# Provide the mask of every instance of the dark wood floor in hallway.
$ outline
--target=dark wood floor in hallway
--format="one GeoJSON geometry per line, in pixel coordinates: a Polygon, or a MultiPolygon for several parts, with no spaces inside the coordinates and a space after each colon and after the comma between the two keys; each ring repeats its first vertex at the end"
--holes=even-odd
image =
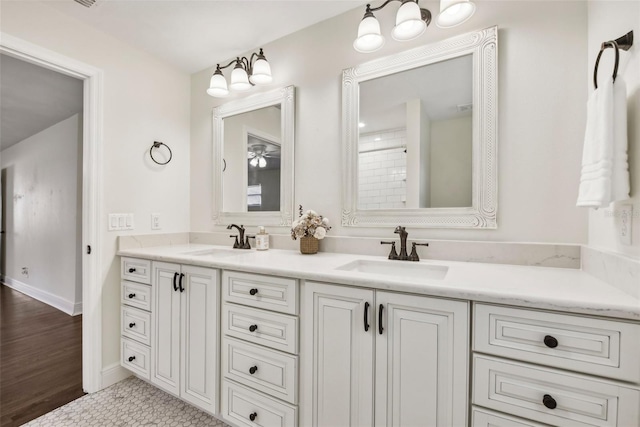
{"type": "Polygon", "coordinates": [[[75,399],[84,395],[82,388],[82,316],[72,317],[56,309],[9,288],[1,284],[0,289],[0,426],[5,427],[21,425],[75,399]]]}

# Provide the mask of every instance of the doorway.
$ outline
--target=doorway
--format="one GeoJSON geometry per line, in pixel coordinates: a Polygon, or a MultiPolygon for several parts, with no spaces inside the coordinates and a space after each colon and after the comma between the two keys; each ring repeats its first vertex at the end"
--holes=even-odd
{"type": "Polygon", "coordinates": [[[101,242],[99,230],[101,210],[101,196],[102,192],[101,177],[102,164],[101,157],[103,94],[103,75],[102,70],[13,36],[0,32],[0,53],[82,80],[83,84],[82,141],[82,168],[83,172],[82,187],[82,319],[82,382],[84,391],[90,393],[98,391],[102,388],[102,320],[101,297],[102,272],[100,259],[101,253],[101,242]]]}

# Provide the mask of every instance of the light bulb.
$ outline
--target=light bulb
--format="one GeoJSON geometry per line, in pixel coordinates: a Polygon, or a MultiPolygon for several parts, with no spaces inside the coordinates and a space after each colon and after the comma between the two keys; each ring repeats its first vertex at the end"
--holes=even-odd
{"type": "Polygon", "coordinates": [[[422,19],[420,7],[412,0],[403,3],[397,13],[396,18],[396,24],[392,31],[392,36],[395,40],[402,41],[408,41],[416,38],[423,34],[427,27],[426,23],[422,19]]]}
{"type": "Polygon", "coordinates": [[[254,158],[249,161],[251,162],[249,162],[252,167],[256,167],[258,165],[258,161],[257,157],[254,157],[254,158]]]}
{"type": "Polygon", "coordinates": [[[264,157],[260,157],[258,160],[258,164],[260,168],[262,168],[266,167],[267,163],[265,158],[264,157]]]}
{"type": "Polygon", "coordinates": [[[358,27],[358,35],[353,44],[355,50],[362,53],[368,53],[373,52],[379,49],[384,45],[385,39],[381,34],[379,22],[371,12],[367,12],[358,27]]]}
{"type": "Polygon", "coordinates": [[[436,26],[443,28],[448,28],[456,26],[468,20],[475,13],[475,4],[469,0],[441,0],[440,5],[440,13],[436,20],[436,26]]]}

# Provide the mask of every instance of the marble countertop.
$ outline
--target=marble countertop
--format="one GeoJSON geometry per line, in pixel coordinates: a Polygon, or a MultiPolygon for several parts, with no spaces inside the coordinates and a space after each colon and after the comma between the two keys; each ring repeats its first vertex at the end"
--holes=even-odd
{"type": "Polygon", "coordinates": [[[399,261],[389,261],[382,257],[361,255],[320,252],[314,255],[303,255],[296,251],[271,249],[267,251],[245,250],[233,250],[228,247],[196,244],[189,244],[120,250],[117,255],[122,256],[281,276],[332,283],[482,302],[495,303],[627,319],[640,321],[640,300],[580,270],[572,269],[433,260],[420,260],[419,265],[447,266],[448,270],[444,279],[433,279],[375,274],[341,270],[337,268],[357,260],[377,261],[398,264],[419,264],[399,261]],[[208,251],[217,251],[213,254],[204,254],[208,251]]]}

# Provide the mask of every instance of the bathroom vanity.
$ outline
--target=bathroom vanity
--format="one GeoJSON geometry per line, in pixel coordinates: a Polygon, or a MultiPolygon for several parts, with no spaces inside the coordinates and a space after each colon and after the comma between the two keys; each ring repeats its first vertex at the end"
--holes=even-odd
{"type": "Polygon", "coordinates": [[[330,426],[345,425],[408,426],[640,426],[640,301],[580,270],[442,261],[400,262],[379,257],[330,253],[307,256],[289,250],[243,251],[223,247],[194,244],[121,250],[122,280],[122,365],[138,376],[235,426],[330,426]]]}

